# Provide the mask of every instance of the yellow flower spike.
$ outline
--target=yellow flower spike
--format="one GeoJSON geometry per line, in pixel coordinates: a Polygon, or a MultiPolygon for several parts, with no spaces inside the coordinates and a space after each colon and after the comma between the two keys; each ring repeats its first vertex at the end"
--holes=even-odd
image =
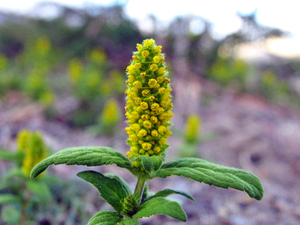
{"type": "Polygon", "coordinates": [[[142,56],[145,58],[147,58],[149,54],[149,51],[146,50],[142,52],[142,56]]]}
{"type": "Polygon", "coordinates": [[[27,130],[23,130],[18,134],[17,139],[18,151],[23,153],[23,156],[21,168],[26,177],[29,177],[31,171],[33,167],[47,156],[47,149],[43,141],[41,133],[37,132],[31,132],[27,130]]]}
{"type": "Polygon", "coordinates": [[[151,64],[150,66],[150,70],[154,72],[158,69],[158,68],[157,64],[151,64]]]}
{"type": "MultiPolygon", "coordinates": [[[[171,92],[164,56],[161,52],[162,47],[156,45],[154,39],[147,39],[141,44],[137,44],[137,52],[134,53],[130,65],[126,68],[127,74],[127,92],[126,112],[125,114],[128,119],[127,122],[130,128],[126,130],[129,136],[128,144],[131,146],[130,150],[131,154],[126,155],[130,158],[136,157],[140,155],[150,156],[157,155],[162,155],[165,151],[167,147],[167,138],[171,133],[168,128],[170,125],[170,119],[173,115],[170,110],[172,108],[170,92],[171,92]]],[[[138,166],[141,171],[141,164],[135,163],[137,168],[138,166]]]]}

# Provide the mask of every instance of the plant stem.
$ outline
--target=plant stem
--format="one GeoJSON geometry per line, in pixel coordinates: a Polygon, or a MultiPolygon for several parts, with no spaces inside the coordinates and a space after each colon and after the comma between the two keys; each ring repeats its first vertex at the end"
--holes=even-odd
{"type": "Polygon", "coordinates": [[[136,187],[134,193],[134,194],[139,193],[139,201],[140,203],[141,199],[143,193],[146,180],[140,177],[139,176],[137,182],[136,187]]]}

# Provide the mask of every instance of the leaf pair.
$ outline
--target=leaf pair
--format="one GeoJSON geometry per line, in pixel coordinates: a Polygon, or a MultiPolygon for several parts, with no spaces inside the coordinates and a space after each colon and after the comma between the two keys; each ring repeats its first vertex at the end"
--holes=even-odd
{"type": "MultiPolygon", "coordinates": [[[[258,200],[261,200],[263,196],[263,188],[259,179],[252,174],[243,170],[217,165],[198,158],[184,158],[171,162],[162,165],[162,157],[153,158],[153,157],[140,157],[143,166],[151,178],[156,177],[164,178],[173,175],[182,176],[201,182],[218,187],[225,188],[232,188],[247,192],[249,196],[258,200]]],[[[128,169],[132,172],[131,162],[122,154],[110,148],[104,147],[78,147],[76,148],[67,148],[56,153],[42,161],[34,167],[31,173],[31,177],[35,178],[52,164],[58,164],[96,166],[115,164],[120,167],[128,169]]]]}

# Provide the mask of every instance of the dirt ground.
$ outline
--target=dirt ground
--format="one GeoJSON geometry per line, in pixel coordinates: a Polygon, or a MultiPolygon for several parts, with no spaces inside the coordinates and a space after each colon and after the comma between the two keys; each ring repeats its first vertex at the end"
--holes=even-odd
{"type": "MultiPolygon", "coordinates": [[[[169,177],[165,179],[156,179],[149,182],[150,191],[158,191],[165,188],[169,188],[188,191],[197,200],[195,202],[173,195],[177,199],[182,201],[188,216],[187,224],[192,225],[275,225],[300,225],[300,113],[287,107],[273,105],[259,98],[251,96],[234,94],[229,92],[215,91],[214,86],[208,82],[202,80],[192,81],[174,80],[174,114],[173,123],[174,129],[180,130],[183,126],[185,115],[194,112],[199,114],[202,120],[201,135],[202,141],[198,147],[198,155],[205,159],[222,165],[240,168],[253,173],[261,179],[265,190],[264,198],[260,201],[253,200],[245,193],[231,189],[227,190],[213,187],[180,177],[169,177]],[[178,90],[189,85],[183,95],[178,90]]],[[[127,137],[124,131],[125,123],[120,126],[121,132],[112,139],[107,137],[93,136],[83,130],[73,129],[58,121],[48,121],[44,118],[43,109],[40,105],[23,98],[20,94],[11,92],[6,100],[0,100],[0,147],[15,150],[15,138],[18,131],[23,128],[42,131],[46,143],[54,152],[66,147],[83,146],[111,146],[124,154],[127,150],[125,142],[127,137]]],[[[76,173],[85,169],[87,167],[65,166],[51,166],[52,172],[60,176],[76,179],[76,173]]],[[[169,138],[170,147],[167,151],[166,162],[175,159],[178,155],[178,148],[183,140],[178,136],[174,135],[169,138]]],[[[162,224],[166,225],[179,224],[179,222],[165,216],[155,216],[141,220],[142,225],[162,224]]],[[[129,172],[119,170],[114,166],[105,166],[97,169],[102,172],[116,173],[120,175],[134,187],[136,180],[129,172]]],[[[58,99],[56,104],[59,109],[71,107],[75,102],[71,99],[58,99]]],[[[100,209],[90,208],[91,216],[98,210],[111,209],[109,205],[103,204],[100,209]]],[[[0,170],[6,165],[1,163],[0,170]]],[[[95,190],[90,193],[97,195],[95,190]]]]}

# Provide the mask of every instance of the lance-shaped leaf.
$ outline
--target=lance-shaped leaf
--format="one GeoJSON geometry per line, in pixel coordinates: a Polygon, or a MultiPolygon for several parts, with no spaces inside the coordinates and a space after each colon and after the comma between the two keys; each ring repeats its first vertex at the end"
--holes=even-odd
{"type": "Polygon", "coordinates": [[[157,171],[156,176],[163,178],[173,175],[182,176],[192,179],[196,181],[201,182],[218,187],[225,188],[232,188],[243,191],[246,191],[250,197],[260,200],[262,199],[264,191],[260,180],[254,175],[250,173],[243,170],[229,167],[222,166],[208,162],[202,159],[196,158],[184,158],[171,162],[162,165],[161,169],[157,171]]]}
{"type": "Polygon", "coordinates": [[[121,212],[122,210],[122,200],[129,194],[126,189],[123,185],[118,179],[114,178],[107,177],[100,173],[95,171],[84,171],[77,174],[77,176],[81,178],[95,186],[99,191],[101,195],[101,197],[107,201],[117,212],[121,212]]]}
{"type": "Polygon", "coordinates": [[[170,189],[165,189],[163,190],[158,192],[154,195],[148,198],[147,201],[153,198],[160,197],[166,197],[172,194],[178,194],[183,196],[193,201],[195,201],[195,200],[189,193],[182,191],[178,191],[170,189]]]}
{"type": "Polygon", "coordinates": [[[105,147],[75,147],[71,148],[64,149],[50,156],[43,160],[34,167],[31,172],[31,178],[35,178],[52,164],[57,165],[59,164],[74,165],[97,166],[115,164],[120,167],[124,168],[129,169],[131,168],[131,164],[128,159],[128,158],[111,148],[105,147]]]}
{"type": "Polygon", "coordinates": [[[122,221],[123,217],[123,216],[116,212],[110,211],[99,211],[90,219],[87,225],[114,225],[118,224],[118,222],[122,221]]]}
{"type": "Polygon", "coordinates": [[[107,177],[117,179],[121,185],[122,185],[125,190],[127,194],[127,195],[132,193],[131,192],[131,191],[127,182],[122,178],[114,174],[106,173],[107,174],[103,174],[107,177]]]}
{"type": "Polygon", "coordinates": [[[141,159],[141,163],[145,170],[149,175],[152,178],[154,178],[157,170],[161,167],[163,160],[162,156],[150,156],[152,157],[142,155],[138,157],[141,159]]]}
{"type": "Polygon", "coordinates": [[[187,219],[186,213],[184,211],[178,203],[174,201],[170,201],[161,197],[156,197],[158,198],[154,198],[147,201],[142,204],[139,210],[133,217],[134,218],[138,219],[144,217],[149,217],[149,216],[157,214],[166,215],[178,220],[181,221],[185,222],[187,219]]]}
{"type": "Polygon", "coordinates": [[[139,220],[133,219],[128,219],[126,220],[125,220],[117,224],[118,225],[139,225],[141,224],[137,221],[139,220]]]}

